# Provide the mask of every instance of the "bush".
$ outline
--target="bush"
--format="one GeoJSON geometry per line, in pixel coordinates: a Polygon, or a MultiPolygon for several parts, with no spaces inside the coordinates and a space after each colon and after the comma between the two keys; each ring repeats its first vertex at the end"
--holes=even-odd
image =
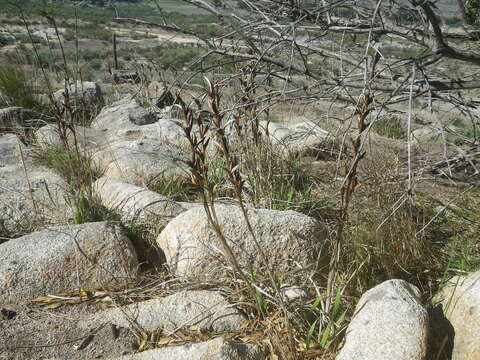
{"type": "Polygon", "coordinates": [[[13,38],[7,36],[1,35],[0,36],[0,48],[11,44],[14,42],[13,38]]]}
{"type": "Polygon", "coordinates": [[[71,41],[75,40],[76,36],[75,37],[75,32],[69,29],[63,34],[63,37],[65,41],[71,41]]]}
{"type": "Polygon", "coordinates": [[[16,39],[20,42],[24,44],[39,44],[46,45],[47,43],[44,39],[38,36],[34,35],[23,34],[16,37],[16,39]]]}
{"type": "Polygon", "coordinates": [[[458,128],[457,130],[458,134],[459,134],[468,138],[472,139],[474,141],[478,141],[480,138],[480,130],[479,125],[478,123],[470,122],[469,123],[467,119],[456,118],[452,120],[452,125],[453,125],[458,128]]]}
{"type": "Polygon", "coordinates": [[[27,76],[25,72],[17,67],[2,65],[4,66],[0,66],[0,93],[3,95],[0,101],[5,106],[18,106],[42,112],[45,108],[45,106],[35,94],[32,84],[27,80],[27,76]]]}
{"type": "Polygon", "coordinates": [[[402,139],[406,137],[406,130],[401,119],[395,116],[391,117],[386,117],[378,119],[373,126],[373,130],[380,135],[390,138],[395,139],[402,139]]]}
{"type": "Polygon", "coordinates": [[[92,69],[97,71],[101,69],[102,67],[102,61],[99,59],[92,59],[94,60],[90,61],[90,66],[92,69]]]}

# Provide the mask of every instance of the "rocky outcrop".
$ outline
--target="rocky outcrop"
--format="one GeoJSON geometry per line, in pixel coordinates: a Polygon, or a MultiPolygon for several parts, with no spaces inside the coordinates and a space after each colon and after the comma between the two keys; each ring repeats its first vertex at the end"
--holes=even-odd
{"type": "Polygon", "coordinates": [[[167,177],[189,177],[186,162],[188,158],[186,154],[179,150],[163,143],[146,138],[131,141],[125,140],[111,144],[103,150],[96,152],[92,158],[96,165],[106,170],[104,176],[111,179],[122,180],[134,184],[144,184],[156,176],[161,175],[167,177]]]}
{"type": "Polygon", "coordinates": [[[132,326],[137,326],[146,331],[161,329],[165,332],[170,332],[185,326],[195,326],[202,330],[221,332],[228,332],[240,330],[243,323],[246,319],[236,308],[232,307],[220,293],[215,291],[197,290],[199,291],[182,291],[162,298],[158,298],[136,303],[120,308],[114,308],[96,314],[88,320],[82,322],[78,325],[85,328],[91,328],[104,323],[109,323],[119,327],[128,328],[132,326]]]}
{"type": "Polygon", "coordinates": [[[361,360],[384,359],[407,360],[424,360],[427,352],[427,340],[429,323],[427,312],[421,304],[419,290],[414,286],[402,280],[389,280],[367,291],[361,298],[356,307],[354,315],[346,331],[345,343],[335,360],[361,360]]]}
{"type": "Polygon", "coordinates": [[[201,360],[205,359],[214,360],[259,360],[266,359],[267,352],[262,346],[237,342],[221,337],[207,341],[198,343],[164,347],[122,357],[117,360],[148,360],[165,359],[188,360],[201,360]]]}
{"type": "Polygon", "coordinates": [[[154,123],[158,120],[154,114],[143,107],[133,98],[129,96],[127,96],[122,99],[104,108],[92,123],[92,128],[104,131],[110,134],[115,133],[119,130],[127,128],[133,125],[145,125],[154,123]]]}
{"type": "Polygon", "coordinates": [[[74,84],[70,84],[66,89],[61,89],[54,93],[54,98],[57,103],[64,105],[68,105],[74,109],[87,110],[94,110],[99,109],[103,106],[104,102],[103,94],[99,85],[94,82],[84,82],[78,81],[74,84]]]}
{"type": "Polygon", "coordinates": [[[23,136],[30,131],[37,129],[54,120],[52,118],[34,111],[20,107],[9,107],[7,108],[0,109],[0,134],[5,133],[11,133],[18,134],[23,136]]]}
{"type": "Polygon", "coordinates": [[[466,276],[455,277],[451,279],[434,299],[442,311],[443,315],[451,327],[452,333],[450,335],[453,341],[452,360],[470,360],[480,358],[480,344],[478,336],[480,329],[480,271],[466,276]]]}
{"type": "MultiPolygon", "coordinates": [[[[267,254],[270,265],[279,273],[286,275],[282,280],[286,281],[289,270],[295,269],[298,275],[302,270],[311,269],[316,266],[319,252],[324,243],[326,236],[325,228],[319,222],[305,215],[291,211],[280,211],[261,209],[249,209],[248,214],[254,233],[263,250],[267,254]]],[[[181,214],[170,222],[158,237],[157,243],[164,252],[173,272],[180,276],[194,277],[211,279],[226,274],[222,263],[225,259],[221,243],[209,223],[203,207],[197,207],[181,214]]],[[[232,205],[217,205],[215,209],[222,231],[228,240],[239,263],[247,268],[252,265],[255,269],[262,264],[262,260],[251,236],[240,208],[232,205]]]]}
{"type": "Polygon", "coordinates": [[[6,303],[33,298],[39,296],[77,290],[81,288],[91,288],[115,285],[121,284],[136,278],[138,263],[135,250],[129,240],[118,226],[105,222],[47,228],[16,239],[10,240],[0,245],[0,303],[6,303]]]}
{"type": "Polygon", "coordinates": [[[143,219],[154,218],[156,222],[161,218],[168,220],[191,208],[192,204],[176,202],[164,196],[143,187],[137,186],[117,180],[105,178],[101,178],[93,184],[94,192],[101,201],[103,205],[109,209],[121,214],[125,221],[136,219],[143,219]]]}
{"type": "Polygon", "coordinates": [[[264,121],[260,121],[260,128],[263,134],[268,136],[274,145],[278,146],[283,150],[304,156],[312,156],[319,160],[325,160],[331,157],[329,153],[332,149],[333,139],[329,133],[321,128],[313,122],[303,122],[295,124],[284,124],[264,121]]]}
{"type": "Polygon", "coordinates": [[[0,231],[13,235],[35,228],[37,222],[44,224],[65,223],[69,213],[65,200],[67,187],[65,182],[56,174],[48,168],[35,165],[27,158],[28,150],[16,135],[5,135],[0,137],[0,231]]]}
{"type": "Polygon", "coordinates": [[[148,139],[164,143],[182,149],[188,149],[189,144],[180,125],[181,120],[165,119],[159,119],[156,114],[144,108],[134,99],[130,97],[126,97],[121,100],[102,110],[102,111],[93,122],[92,126],[94,129],[102,131],[105,137],[110,143],[114,144],[120,141],[127,140],[148,139]]]}
{"type": "MultiPolygon", "coordinates": [[[[85,151],[89,153],[93,153],[106,146],[107,146],[107,140],[104,132],[79,125],[73,125],[72,127],[66,129],[66,138],[68,145],[74,148],[75,144],[78,146],[81,151],[85,151]]],[[[64,144],[61,138],[57,124],[49,124],[42,127],[35,132],[36,144],[43,148],[53,147],[64,144]]]]}

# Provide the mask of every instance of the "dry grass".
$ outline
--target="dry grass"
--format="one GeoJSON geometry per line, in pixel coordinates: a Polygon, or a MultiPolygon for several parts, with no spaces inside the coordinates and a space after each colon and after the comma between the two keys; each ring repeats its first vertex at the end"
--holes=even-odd
{"type": "MultiPolygon", "coordinates": [[[[238,282],[231,268],[226,271],[231,275],[231,283],[216,284],[232,294],[231,301],[240,304],[251,321],[244,333],[253,332],[256,338],[268,345],[273,358],[292,359],[333,359],[341,343],[345,327],[360,296],[368,289],[387,279],[398,278],[408,280],[420,288],[427,302],[447,276],[478,269],[480,253],[476,236],[480,230],[478,226],[478,188],[448,207],[448,211],[426,227],[425,231],[420,231],[436,213],[439,205],[437,194],[424,195],[416,192],[411,198],[405,193],[404,166],[394,143],[390,152],[388,147],[377,153],[377,148],[369,149],[372,153],[363,160],[359,168],[359,185],[352,200],[350,215],[344,229],[345,237],[335,286],[340,307],[334,312],[325,308],[325,284],[320,282],[307,288],[309,300],[301,305],[283,306],[267,273],[246,274],[245,280],[238,282]],[[267,292],[273,299],[251,289],[248,282],[267,292]]],[[[207,202],[223,196],[236,197],[238,193],[250,205],[275,209],[300,211],[331,224],[333,239],[340,207],[339,182],[331,176],[319,178],[307,163],[277,148],[265,138],[255,138],[250,131],[231,143],[231,157],[210,158],[213,152],[204,151],[205,162],[196,166],[204,176],[195,183],[159,177],[151,182],[150,188],[176,200],[198,201],[204,185],[212,191],[204,197],[207,202]],[[229,181],[245,179],[240,191],[229,181]],[[240,159],[238,168],[231,160],[240,159]]],[[[87,186],[100,175],[86,158],[79,158],[64,148],[54,148],[38,158],[44,163],[52,167],[71,183],[80,186],[87,186]]],[[[139,334],[139,347],[144,349],[172,344],[181,340],[164,339],[159,333],[139,334]]],[[[129,237],[153,242],[159,229],[153,231],[146,225],[133,223],[129,225],[129,237]]],[[[192,334],[188,328],[178,336],[186,341],[199,341],[205,339],[212,334],[192,334]]]]}
{"type": "MultiPolygon", "coordinates": [[[[359,163],[358,184],[352,197],[348,218],[343,218],[340,192],[341,182],[332,175],[320,176],[312,169],[311,162],[300,159],[256,132],[256,120],[268,118],[286,122],[322,119],[326,129],[334,131],[345,127],[336,120],[347,121],[353,112],[340,104],[320,103],[307,105],[293,102],[280,103],[267,114],[251,106],[229,114],[224,111],[242,103],[241,96],[248,100],[255,96],[247,91],[249,83],[221,88],[222,102],[215,98],[216,93],[210,89],[210,102],[216,105],[210,111],[215,127],[205,123],[205,133],[197,129],[191,145],[196,157],[192,158],[193,182],[160,176],[150,181],[149,188],[174,200],[189,201],[203,200],[207,207],[213,207],[220,197],[236,198],[237,202],[264,208],[299,211],[329,224],[331,244],[338,234],[339,222],[343,222],[343,241],[334,286],[337,298],[328,300],[334,306],[326,306],[326,279],[329,269],[323,269],[316,282],[307,282],[308,300],[301,304],[286,305],[278,292],[279,281],[275,269],[269,269],[267,260],[263,268],[250,271],[226,264],[225,270],[230,277],[230,282],[219,284],[213,279],[210,285],[221,288],[230,293],[232,303],[238,303],[249,319],[244,332],[253,338],[268,345],[272,359],[333,359],[341,343],[345,327],[360,296],[368,289],[388,279],[402,278],[420,287],[426,303],[448,277],[480,269],[479,223],[480,193],[478,185],[438,214],[459,189],[453,186],[452,195],[444,199],[446,186],[439,186],[437,192],[407,194],[404,173],[404,160],[399,158],[401,142],[374,144],[376,140],[373,136],[366,157],[359,163]],[[221,135],[222,125],[234,117],[246,130],[235,140],[221,135]],[[202,146],[208,138],[220,148],[215,157],[202,146]]],[[[92,194],[91,185],[102,173],[86,155],[64,145],[37,153],[38,162],[54,169],[68,182],[74,195],[75,223],[116,218],[116,214],[106,211],[92,194]]],[[[158,331],[138,334],[140,350],[176,343],[206,340],[213,334],[197,334],[191,329],[180,329],[175,338],[164,338],[158,331]]],[[[139,249],[143,246],[143,260],[153,263],[149,253],[161,228],[134,221],[127,225],[127,233],[139,249]]],[[[377,123],[374,128],[379,134],[396,139],[404,139],[405,134],[398,118],[377,123]]],[[[140,288],[128,294],[128,302],[159,295],[153,291],[147,295],[140,288]]],[[[175,283],[176,288],[162,287],[165,292],[174,291],[181,287],[199,287],[205,284],[175,283]]],[[[200,99],[204,92],[197,90],[188,97],[200,99]]],[[[152,284],[165,275],[154,272],[152,284]]],[[[223,236],[212,215],[212,224],[223,236]]],[[[335,250],[329,249],[331,257],[335,250]]]]}

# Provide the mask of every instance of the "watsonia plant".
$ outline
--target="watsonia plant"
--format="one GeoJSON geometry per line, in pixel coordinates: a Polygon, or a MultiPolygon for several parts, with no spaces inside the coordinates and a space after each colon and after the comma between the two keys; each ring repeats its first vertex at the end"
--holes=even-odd
{"type": "MultiPolygon", "coordinates": [[[[281,287],[282,283],[274,268],[270,265],[268,255],[264,251],[251,223],[248,209],[250,205],[245,202],[245,194],[250,191],[245,186],[247,182],[242,172],[244,168],[244,163],[233,149],[235,145],[233,138],[227,135],[227,127],[230,123],[225,121],[226,113],[221,109],[220,90],[218,86],[206,79],[205,95],[195,100],[197,107],[202,108],[202,102],[207,101],[210,118],[209,122],[187,107],[184,108],[185,121],[182,127],[190,143],[191,157],[189,164],[191,171],[191,182],[198,190],[209,222],[219,239],[226,258],[234,270],[235,276],[241,280],[249,291],[248,297],[256,306],[256,312],[269,329],[268,333],[276,352],[281,353],[284,359],[299,359],[298,340],[294,338],[295,328],[301,327],[300,332],[307,331],[308,325],[301,317],[301,309],[293,308],[286,303],[281,287]],[[224,172],[233,189],[235,199],[240,208],[251,239],[254,243],[262,268],[266,272],[261,274],[254,269],[245,269],[237,260],[233,249],[224,234],[216,213],[215,202],[216,202],[215,185],[211,175],[209,156],[214,153],[222,159],[224,172]]],[[[330,342],[333,329],[325,334],[328,339],[322,340],[326,343],[330,342]]],[[[261,141],[258,141],[256,151],[261,151],[261,141]]],[[[245,127],[252,123],[245,122],[245,127]]],[[[258,131],[257,135],[259,140],[260,135],[258,131]]]]}
{"type": "MultiPolygon", "coordinates": [[[[208,98],[208,109],[211,119],[210,125],[198,114],[194,114],[190,109],[185,107],[184,111],[186,120],[182,127],[190,144],[192,157],[189,163],[192,176],[192,183],[198,190],[206,212],[208,220],[221,242],[225,255],[237,274],[252,290],[254,294],[258,294],[256,286],[238,262],[232,249],[222,231],[215,209],[215,185],[212,181],[212,177],[209,167],[208,155],[211,151],[208,145],[213,144],[224,162],[226,175],[234,190],[235,195],[244,217],[248,230],[268,274],[270,281],[269,287],[273,289],[275,294],[280,294],[279,282],[269,264],[268,257],[264,252],[251,225],[246,204],[243,199],[243,193],[245,181],[240,171],[241,165],[237,156],[231,152],[231,144],[227,138],[224,117],[220,109],[220,99],[219,88],[205,78],[206,85],[204,98],[208,98]]],[[[201,101],[197,99],[196,104],[199,108],[203,107],[201,101]]],[[[283,301],[278,297],[280,303],[283,301]]]]}

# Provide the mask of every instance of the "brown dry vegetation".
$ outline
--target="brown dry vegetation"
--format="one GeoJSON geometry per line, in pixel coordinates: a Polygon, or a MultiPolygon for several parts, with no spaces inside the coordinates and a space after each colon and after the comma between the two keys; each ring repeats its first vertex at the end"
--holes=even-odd
{"type": "MultiPolygon", "coordinates": [[[[478,174],[470,177],[468,173],[436,174],[421,171],[428,163],[443,159],[443,142],[415,143],[411,160],[407,158],[406,128],[403,124],[408,113],[398,104],[390,110],[404,110],[402,114],[388,115],[372,127],[363,144],[366,154],[359,163],[351,199],[346,205],[342,198],[342,188],[352,162],[352,141],[357,136],[358,126],[349,124],[358,116],[353,106],[339,101],[313,100],[300,91],[298,99],[275,100],[252,106],[251,99],[269,93],[264,89],[254,92],[250,89],[261,82],[253,71],[238,79],[221,79],[227,66],[217,71],[180,70],[173,62],[188,65],[198,54],[196,48],[188,45],[168,49],[170,57],[160,52],[152,54],[152,46],[135,47],[134,55],[124,41],[121,62],[127,67],[139,64],[144,83],[137,85],[113,85],[107,70],[112,66],[109,48],[99,58],[86,50],[95,44],[95,50],[110,47],[106,34],[103,39],[81,38],[78,52],[74,40],[64,42],[71,66],[70,75],[80,75],[81,79],[103,82],[110,103],[122,93],[135,93],[146,103],[145,90],[149,82],[160,78],[170,80],[174,89],[190,102],[194,99],[207,110],[218,131],[228,120],[245,127],[236,143],[219,131],[216,139],[221,149],[214,158],[198,143],[192,143],[191,151],[201,158],[192,160],[193,183],[159,177],[149,184],[149,188],[175,200],[204,202],[214,206],[218,198],[248,206],[298,211],[314,217],[328,226],[330,234],[325,250],[333,258],[335,241],[341,236],[341,256],[334,268],[326,264],[307,287],[311,299],[309,308],[287,308],[279,298],[275,268],[253,274],[239,268],[231,272],[231,283],[217,284],[230,292],[232,301],[250,304],[243,309],[251,317],[244,337],[268,342],[272,354],[282,359],[333,359],[342,339],[346,325],[360,296],[367,290],[385,280],[395,278],[405,279],[419,287],[427,305],[446,280],[455,275],[461,275],[480,269],[480,216],[480,190],[478,174]],[[291,124],[309,120],[333,134],[331,142],[321,144],[324,157],[308,154],[295,154],[286,149],[284,154],[265,137],[256,132],[257,120],[291,124]],[[407,177],[409,160],[414,164],[413,187],[409,188],[407,177]],[[276,302],[253,290],[255,284],[275,298],[276,302]],[[334,283],[329,283],[328,276],[331,271],[335,272],[334,283]],[[75,54],[81,58],[78,67],[74,62],[75,54]],[[207,75],[211,82],[202,80],[201,75],[207,75]],[[146,61],[152,56],[157,56],[156,61],[146,61]],[[236,276],[244,281],[239,286],[236,276]]],[[[45,99],[45,79],[38,67],[43,67],[46,75],[54,86],[63,83],[63,74],[69,71],[61,68],[60,53],[57,42],[50,53],[48,44],[38,43],[39,53],[33,54],[28,39],[24,47],[18,42],[0,50],[0,58],[17,61],[22,72],[4,75],[8,68],[0,68],[0,93],[11,95],[2,105],[16,105],[39,109],[57,117],[58,122],[73,120],[37,99],[45,99]],[[24,78],[35,77],[38,85],[31,88],[24,78]],[[20,86],[21,92],[11,92],[11,86],[20,86]]],[[[37,153],[37,161],[54,169],[69,183],[75,196],[72,206],[76,209],[75,223],[105,219],[119,219],[117,215],[107,212],[91,194],[91,184],[101,174],[101,169],[95,169],[87,156],[66,144],[37,153]]],[[[161,229],[144,224],[128,224],[129,235],[149,245],[161,229]]],[[[153,334],[138,334],[140,350],[173,343],[153,334]]],[[[432,112],[418,105],[412,110],[421,122],[431,122],[432,112]]],[[[436,110],[445,125],[462,116],[461,112],[436,110]]],[[[478,138],[466,131],[467,136],[454,138],[462,146],[469,141],[478,145],[478,138]]],[[[185,118],[208,127],[199,117],[185,109],[185,118]]],[[[164,280],[169,275],[152,273],[145,282],[164,280]]],[[[447,359],[433,345],[429,355],[433,359],[447,359]]],[[[191,127],[199,139],[211,136],[191,127]]],[[[204,335],[184,337],[191,341],[205,339],[204,335]]],[[[2,234],[0,227],[0,237],[9,238],[16,234],[2,234]]],[[[100,25],[110,32],[112,23],[100,25]]],[[[464,95],[478,96],[478,89],[464,95]]],[[[180,284],[184,286],[205,286],[201,284],[180,284]]],[[[257,64],[253,60],[248,63],[253,69],[257,64]]],[[[459,72],[472,70],[466,65],[459,72]]],[[[129,27],[121,32],[134,32],[129,27]]],[[[465,130],[461,121],[456,126],[465,130]]],[[[366,120],[374,121],[371,113],[366,120]]]]}

